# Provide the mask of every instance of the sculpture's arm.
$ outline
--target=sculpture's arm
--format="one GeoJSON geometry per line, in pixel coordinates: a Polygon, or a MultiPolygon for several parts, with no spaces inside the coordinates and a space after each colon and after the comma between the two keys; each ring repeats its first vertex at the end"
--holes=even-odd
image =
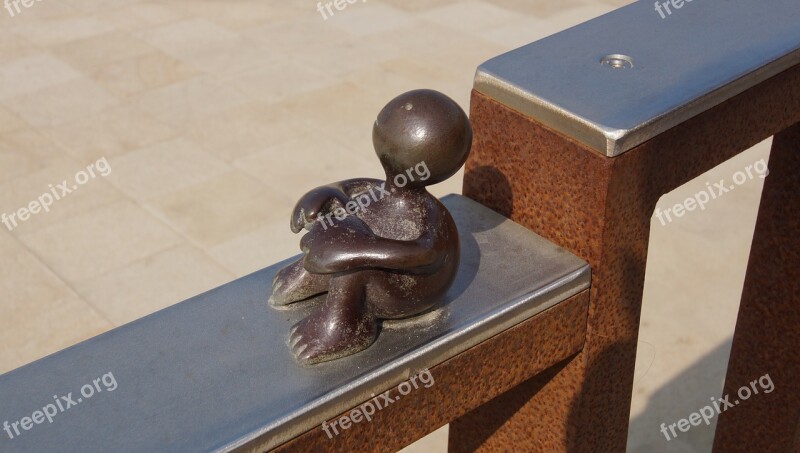
{"type": "Polygon", "coordinates": [[[338,228],[328,230],[323,234],[313,231],[306,235],[301,242],[301,247],[306,256],[304,262],[305,269],[310,272],[324,274],[369,269],[403,270],[421,273],[438,268],[445,255],[442,245],[434,241],[435,235],[428,226],[438,224],[439,214],[430,214],[426,220],[426,231],[416,240],[405,241],[383,238],[375,235],[357,218],[338,228]]]}
{"type": "Polygon", "coordinates": [[[372,185],[380,183],[380,180],[368,178],[356,178],[333,183],[315,188],[304,195],[294,207],[290,223],[291,231],[297,233],[313,224],[320,214],[324,215],[337,207],[344,207],[351,199],[353,194],[366,190],[372,185]]]}

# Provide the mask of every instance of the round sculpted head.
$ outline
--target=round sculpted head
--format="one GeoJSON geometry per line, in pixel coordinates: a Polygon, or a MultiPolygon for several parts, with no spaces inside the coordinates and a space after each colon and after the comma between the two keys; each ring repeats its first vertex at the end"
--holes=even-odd
{"type": "Polygon", "coordinates": [[[397,185],[412,187],[423,187],[443,181],[456,173],[466,160],[471,147],[472,133],[467,115],[454,101],[442,93],[431,90],[415,90],[400,95],[388,103],[380,112],[375,122],[373,130],[373,141],[376,152],[389,179],[397,185]]]}

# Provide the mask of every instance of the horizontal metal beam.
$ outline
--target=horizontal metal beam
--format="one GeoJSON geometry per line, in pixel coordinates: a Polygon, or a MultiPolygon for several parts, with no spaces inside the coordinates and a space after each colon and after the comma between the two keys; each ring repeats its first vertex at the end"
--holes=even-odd
{"type": "Polygon", "coordinates": [[[616,156],[697,115],[800,62],[800,2],[796,0],[741,0],[734,2],[714,0],[660,0],[636,2],[605,15],[489,60],[478,68],[475,80],[476,90],[608,156],[616,156]]]}
{"type": "MultiPolygon", "coordinates": [[[[327,431],[319,425],[276,449],[276,453],[315,452],[331,451],[346,452],[380,451],[389,453],[398,451],[448,423],[458,422],[459,418],[488,403],[492,406],[501,406],[500,415],[518,403],[519,385],[529,387],[532,382],[542,382],[574,361],[581,361],[577,355],[585,345],[590,290],[587,289],[522,322],[431,368],[423,375],[429,379],[416,390],[400,393],[400,386],[392,387],[387,394],[394,402],[373,414],[370,422],[351,423],[348,429],[341,429],[342,418],[353,418],[350,409],[329,420],[326,425],[327,431]]],[[[245,453],[263,452],[261,438],[235,451],[245,453]]],[[[521,428],[524,437],[530,438],[530,424],[521,428]]],[[[552,404],[542,404],[542,411],[549,414],[553,409],[552,404]]],[[[488,422],[479,431],[496,427],[496,423],[488,422]]],[[[356,407],[361,408],[376,402],[373,398],[356,407]]],[[[461,450],[454,451],[475,451],[474,447],[461,450]]],[[[378,402],[385,402],[381,396],[376,398],[378,402]]],[[[533,451],[548,451],[534,448],[533,451]]]]}
{"type": "Polygon", "coordinates": [[[443,201],[457,222],[462,244],[462,260],[457,278],[442,306],[429,314],[401,321],[384,322],[378,341],[364,352],[333,362],[307,367],[296,364],[285,343],[288,328],[310,311],[308,305],[282,312],[267,307],[271,281],[280,263],[11,372],[0,377],[0,424],[18,422],[9,434],[0,430],[0,451],[114,451],[118,452],[197,451],[229,451],[257,439],[266,439],[265,448],[277,446],[408,378],[413,372],[436,365],[590,287],[590,272],[586,263],[571,254],[475,202],[460,196],[447,196],[443,201]],[[54,416],[43,419],[35,415],[53,404],[60,404],[54,416]]]}

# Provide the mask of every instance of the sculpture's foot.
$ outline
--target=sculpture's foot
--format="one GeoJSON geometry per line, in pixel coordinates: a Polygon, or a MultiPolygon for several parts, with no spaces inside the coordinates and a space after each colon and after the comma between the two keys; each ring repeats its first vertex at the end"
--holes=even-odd
{"type": "Polygon", "coordinates": [[[323,293],[328,290],[328,283],[330,279],[329,275],[316,274],[312,274],[306,271],[303,266],[303,258],[300,259],[279,271],[274,278],[272,285],[272,293],[269,300],[270,305],[277,308],[286,306],[292,303],[301,301],[323,293]]]}
{"type": "Polygon", "coordinates": [[[350,275],[331,279],[331,285],[325,304],[320,306],[315,312],[295,325],[290,331],[288,343],[292,352],[300,363],[308,365],[335,359],[356,353],[365,349],[373,343],[377,336],[377,321],[366,309],[363,285],[350,275]]]}

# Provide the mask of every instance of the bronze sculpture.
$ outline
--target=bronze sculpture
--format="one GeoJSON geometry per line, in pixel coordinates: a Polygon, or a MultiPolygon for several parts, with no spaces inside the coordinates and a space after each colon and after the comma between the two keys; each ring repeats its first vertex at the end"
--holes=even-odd
{"type": "Polygon", "coordinates": [[[378,115],[373,128],[374,147],[386,174],[386,180],[359,178],[337,182],[311,190],[299,200],[292,213],[291,228],[293,232],[308,231],[301,240],[302,257],[277,273],[273,282],[270,303],[273,307],[282,307],[326,293],[325,299],[314,312],[291,328],[288,341],[291,351],[301,364],[313,364],[349,355],[367,348],[377,337],[379,320],[403,318],[422,313],[434,307],[454,281],[459,261],[459,241],[456,226],[447,209],[424,188],[442,181],[456,173],[466,160],[471,146],[472,132],[467,116],[457,104],[445,95],[432,90],[415,90],[401,95],[389,102],[378,115]]]}

